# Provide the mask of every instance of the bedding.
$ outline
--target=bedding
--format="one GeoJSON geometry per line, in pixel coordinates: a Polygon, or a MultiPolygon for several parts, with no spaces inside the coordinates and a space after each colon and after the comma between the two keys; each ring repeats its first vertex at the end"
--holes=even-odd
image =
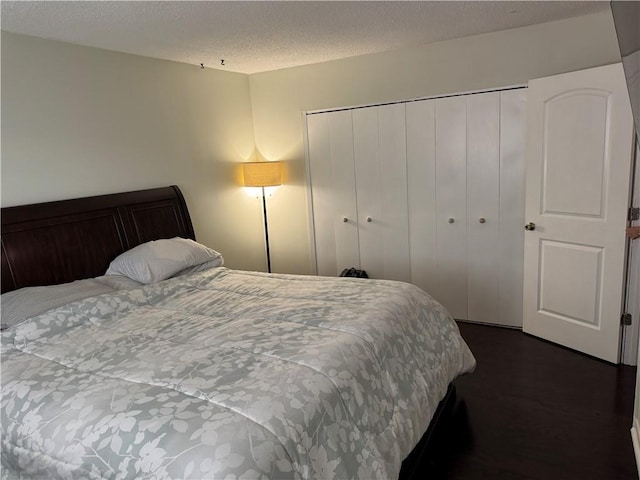
{"type": "Polygon", "coordinates": [[[447,311],[423,291],[409,284],[390,281],[264,274],[217,267],[132,289],[102,294],[73,302],[27,320],[2,332],[2,476],[53,478],[397,478],[402,461],[419,440],[452,379],[473,369],[476,362],[447,311]]]}
{"type": "Polygon", "coordinates": [[[138,287],[142,284],[125,276],[117,275],[107,275],[96,278],[79,280],[63,284],[47,286],[27,287],[3,294],[0,298],[0,309],[1,315],[0,330],[16,325],[27,319],[74,301],[116,290],[138,287]]]}

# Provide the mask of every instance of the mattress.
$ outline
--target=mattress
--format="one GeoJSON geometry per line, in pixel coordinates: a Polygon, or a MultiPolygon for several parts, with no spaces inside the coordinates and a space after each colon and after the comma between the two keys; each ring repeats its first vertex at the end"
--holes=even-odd
{"type": "Polygon", "coordinates": [[[397,478],[402,461],[418,442],[452,379],[473,369],[476,362],[447,311],[425,292],[409,284],[391,281],[268,274],[238,271],[220,267],[138,288],[112,292],[75,301],[26,320],[2,332],[2,476],[80,478],[397,478]]]}

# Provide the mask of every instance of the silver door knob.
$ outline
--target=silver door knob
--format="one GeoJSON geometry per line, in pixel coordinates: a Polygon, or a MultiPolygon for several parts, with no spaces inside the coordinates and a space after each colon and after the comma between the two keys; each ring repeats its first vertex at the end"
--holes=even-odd
{"type": "Polygon", "coordinates": [[[480,218],[479,219],[479,223],[484,224],[486,221],[487,220],[483,217],[482,217],[480,218]]]}
{"type": "Polygon", "coordinates": [[[529,222],[529,223],[524,226],[526,227],[524,227],[526,231],[534,231],[536,227],[535,223],[531,222],[529,222]]]}
{"type": "Polygon", "coordinates": [[[454,224],[455,220],[453,217],[449,217],[451,218],[448,218],[448,223],[452,224],[453,222],[454,224]]]}
{"type": "Polygon", "coordinates": [[[368,222],[368,223],[372,222],[372,217],[368,216],[366,218],[366,222],[368,222]]]}

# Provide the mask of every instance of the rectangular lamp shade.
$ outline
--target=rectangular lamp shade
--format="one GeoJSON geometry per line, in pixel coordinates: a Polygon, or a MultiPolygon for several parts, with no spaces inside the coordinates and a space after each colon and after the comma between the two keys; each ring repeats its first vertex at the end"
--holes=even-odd
{"type": "Polygon", "coordinates": [[[244,186],[249,187],[261,187],[281,185],[281,162],[277,161],[266,161],[262,162],[251,162],[243,163],[243,168],[244,186]]]}

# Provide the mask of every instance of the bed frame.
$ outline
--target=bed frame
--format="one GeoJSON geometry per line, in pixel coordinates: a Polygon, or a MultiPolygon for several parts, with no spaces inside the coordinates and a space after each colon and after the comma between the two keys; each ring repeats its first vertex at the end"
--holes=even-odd
{"type": "Polygon", "coordinates": [[[177,185],[160,188],[5,208],[1,212],[1,293],[24,287],[65,283],[80,279],[95,277],[104,274],[111,260],[121,253],[147,241],[178,236],[195,240],[195,235],[185,200],[177,185]]]}
{"type": "Polygon", "coordinates": [[[456,412],[459,408],[455,384],[450,384],[445,396],[438,406],[431,420],[429,427],[416,446],[402,463],[399,480],[419,480],[435,478],[446,478],[447,465],[448,459],[451,455],[451,449],[455,434],[454,430],[456,412]]]}
{"type": "MultiPolygon", "coordinates": [[[[174,186],[5,208],[1,209],[1,289],[2,293],[29,286],[52,285],[103,275],[112,259],[121,253],[147,241],[178,236],[196,240],[187,205],[179,188],[174,186]]],[[[446,396],[441,402],[427,431],[420,442],[403,463],[400,478],[404,480],[425,478],[433,468],[444,425],[448,424],[456,400],[455,387],[450,386],[446,396]]]]}

